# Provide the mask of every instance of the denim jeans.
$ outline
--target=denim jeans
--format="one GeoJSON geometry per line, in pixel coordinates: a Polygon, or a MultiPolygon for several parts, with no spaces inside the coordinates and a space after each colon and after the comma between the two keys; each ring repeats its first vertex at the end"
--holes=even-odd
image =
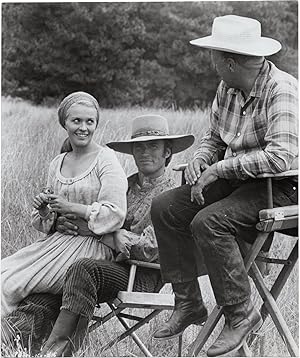
{"type": "MultiPolygon", "coordinates": [[[[178,283],[190,281],[199,275],[201,264],[205,263],[217,303],[222,306],[231,305],[242,302],[250,296],[250,285],[236,238],[244,239],[251,243],[255,240],[257,233],[255,226],[258,221],[258,212],[267,207],[267,185],[265,179],[257,179],[234,183],[224,179],[219,179],[204,190],[205,205],[201,206],[190,200],[191,190],[189,185],[184,185],[178,188],[165,192],[153,199],[151,215],[158,243],[162,278],[164,282],[178,283]]],[[[290,179],[284,179],[273,182],[273,199],[274,207],[297,204],[297,184],[290,179]]]]}

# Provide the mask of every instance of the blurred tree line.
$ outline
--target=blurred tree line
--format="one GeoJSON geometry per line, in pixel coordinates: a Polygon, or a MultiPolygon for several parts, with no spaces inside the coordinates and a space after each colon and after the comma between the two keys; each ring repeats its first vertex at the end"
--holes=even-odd
{"type": "Polygon", "coordinates": [[[218,79],[211,67],[209,51],[190,45],[189,41],[198,37],[210,35],[213,19],[217,16],[232,14],[257,18],[262,24],[262,35],[278,39],[284,48],[277,54],[269,58],[279,67],[297,77],[298,17],[298,1],[217,1],[213,2],[197,1],[199,2],[121,3],[2,3],[2,94],[20,97],[38,103],[47,103],[58,100],[72,91],[83,90],[95,95],[103,107],[134,105],[176,107],[206,106],[213,98],[218,79]]]}

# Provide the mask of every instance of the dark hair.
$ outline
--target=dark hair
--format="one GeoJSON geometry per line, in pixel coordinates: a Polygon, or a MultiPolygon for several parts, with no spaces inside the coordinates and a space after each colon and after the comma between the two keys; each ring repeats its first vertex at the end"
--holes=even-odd
{"type": "Polygon", "coordinates": [[[173,152],[172,145],[172,141],[170,140],[165,140],[164,143],[165,152],[167,148],[169,148],[171,152],[170,156],[167,159],[166,157],[165,166],[166,168],[169,164],[172,158],[173,152]]]}
{"type": "Polygon", "coordinates": [[[70,142],[69,137],[67,137],[64,141],[61,148],[60,153],[71,152],[73,150],[70,142]]]}

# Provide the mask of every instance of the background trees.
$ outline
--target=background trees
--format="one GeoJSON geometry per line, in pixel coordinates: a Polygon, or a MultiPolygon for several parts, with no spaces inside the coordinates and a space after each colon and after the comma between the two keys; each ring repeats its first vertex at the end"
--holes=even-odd
{"type": "Polygon", "coordinates": [[[16,96],[38,103],[57,101],[70,92],[77,90],[85,90],[95,95],[103,107],[131,105],[189,107],[205,105],[212,100],[218,80],[210,65],[209,51],[199,49],[188,43],[192,39],[210,34],[213,18],[225,14],[234,14],[258,18],[262,24],[263,35],[278,39],[283,45],[283,50],[270,58],[279,67],[297,76],[297,48],[298,44],[297,31],[297,1],[269,1],[213,2],[197,1],[199,2],[122,3],[2,3],[2,94],[16,96]]]}

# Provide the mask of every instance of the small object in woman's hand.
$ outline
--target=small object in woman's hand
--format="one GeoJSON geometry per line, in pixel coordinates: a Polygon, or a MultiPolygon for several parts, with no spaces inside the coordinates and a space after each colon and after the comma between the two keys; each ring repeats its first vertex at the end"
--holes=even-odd
{"type": "MultiPolygon", "coordinates": [[[[54,194],[54,191],[52,187],[45,187],[43,188],[42,189],[42,193],[47,195],[54,194]]],[[[48,201],[49,204],[50,198],[48,198],[47,202],[48,201]]]]}

